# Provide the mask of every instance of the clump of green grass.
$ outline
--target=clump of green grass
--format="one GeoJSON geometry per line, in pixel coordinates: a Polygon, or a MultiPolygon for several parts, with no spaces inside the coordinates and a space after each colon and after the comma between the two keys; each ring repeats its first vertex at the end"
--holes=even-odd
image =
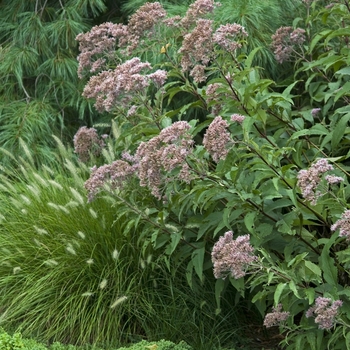
{"type": "Polygon", "coordinates": [[[104,195],[91,203],[87,202],[84,184],[89,175],[89,167],[76,161],[74,155],[57,140],[58,144],[57,168],[43,166],[39,171],[34,165],[30,152],[23,143],[23,158],[18,158],[17,168],[1,168],[0,178],[0,324],[8,329],[15,329],[20,326],[23,334],[49,343],[57,341],[74,344],[105,344],[121,345],[145,339],[154,340],[163,338],[176,342],[183,339],[198,349],[203,349],[210,344],[219,344],[228,337],[233,337],[232,324],[236,314],[229,306],[226,313],[215,316],[214,282],[205,288],[199,284],[190,289],[186,281],[186,271],[173,271],[160,251],[153,251],[150,244],[145,251],[141,239],[142,223],[134,229],[124,230],[129,221],[127,213],[116,222],[116,211],[127,209],[118,207],[112,196],[104,195]]]}

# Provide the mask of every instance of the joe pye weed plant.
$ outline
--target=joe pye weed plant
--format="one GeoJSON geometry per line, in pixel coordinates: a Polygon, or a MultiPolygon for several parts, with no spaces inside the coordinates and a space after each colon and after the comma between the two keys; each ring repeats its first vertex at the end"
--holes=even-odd
{"type": "Polygon", "coordinates": [[[246,50],[247,29],[238,24],[217,24],[210,18],[219,4],[208,0],[196,0],[183,16],[167,17],[166,12],[158,2],[146,3],[131,17],[128,25],[106,23],[78,36],[80,44],[79,74],[88,78],[83,95],[93,99],[98,110],[110,112],[119,136],[114,141],[115,159],[108,164],[94,168],[85,186],[91,203],[105,193],[110,193],[124,210],[114,213],[117,220],[126,215],[130,218],[126,230],[140,228],[140,241],[144,248],[164,251],[168,264],[186,265],[186,278],[191,287],[197,279],[204,285],[209,282],[214,268],[217,315],[222,311],[220,301],[229,285],[233,285],[241,297],[255,304],[262,316],[266,327],[279,326],[284,338],[282,345],[289,349],[339,349],[350,348],[349,323],[349,292],[348,283],[350,220],[348,207],[349,101],[348,39],[349,33],[349,8],[347,2],[339,2],[326,6],[322,2],[302,1],[307,15],[276,31],[271,43],[277,62],[292,61],[296,68],[283,83],[264,78],[264,70],[251,64],[259,49],[246,50]],[[150,46],[159,49],[158,61],[152,65],[141,58],[150,46]],[[193,101],[174,110],[172,102],[184,94],[190,96],[193,101]],[[193,109],[200,109],[202,118],[191,118],[193,109]]]}

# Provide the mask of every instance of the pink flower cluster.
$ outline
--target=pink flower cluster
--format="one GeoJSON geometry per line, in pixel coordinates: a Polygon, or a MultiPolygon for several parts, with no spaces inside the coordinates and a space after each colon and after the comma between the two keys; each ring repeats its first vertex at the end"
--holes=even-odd
{"type": "Polygon", "coordinates": [[[218,2],[214,2],[213,0],[197,0],[192,4],[190,5],[184,17],[180,22],[181,27],[186,28],[184,29],[189,29],[192,24],[196,23],[196,22],[199,18],[203,18],[206,14],[212,13],[216,7],[222,5],[218,2]]]}
{"type": "Polygon", "coordinates": [[[90,175],[90,177],[85,183],[85,187],[88,193],[88,201],[90,202],[94,199],[98,192],[105,188],[106,185],[113,189],[122,186],[137,170],[138,165],[136,164],[131,165],[127,162],[122,160],[117,160],[110,164],[104,165],[98,168],[94,166],[90,175]]]}
{"type": "Polygon", "coordinates": [[[212,157],[215,162],[217,163],[222,159],[226,157],[229,151],[229,147],[233,145],[234,142],[231,138],[230,134],[227,129],[229,125],[227,121],[222,118],[221,116],[217,116],[212,122],[209,126],[204,136],[203,140],[203,144],[206,149],[212,157]]]}
{"type": "Polygon", "coordinates": [[[196,82],[202,82],[206,80],[205,69],[214,56],[214,45],[215,43],[231,53],[241,47],[241,38],[248,36],[248,34],[242,26],[238,24],[233,24],[221,25],[213,34],[213,21],[208,19],[199,18],[196,22],[196,25],[192,31],[184,35],[182,46],[178,52],[182,54],[181,61],[182,72],[186,72],[190,70],[190,76],[192,76],[196,82]]]}
{"type": "Polygon", "coordinates": [[[153,34],[153,30],[158,23],[166,16],[166,12],[162,6],[159,2],[147,2],[139,8],[130,18],[127,25],[128,31],[128,36],[127,40],[129,45],[126,52],[130,55],[134,49],[136,49],[138,46],[142,37],[146,34],[149,36],[153,34]]]}
{"type": "Polygon", "coordinates": [[[272,43],[272,47],[274,51],[275,57],[278,62],[281,63],[290,59],[291,55],[295,48],[295,46],[302,45],[306,39],[305,36],[305,30],[300,28],[293,29],[292,27],[280,27],[272,37],[273,42],[272,43]]]}
{"type": "Polygon", "coordinates": [[[265,315],[264,322],[264,326],[268,328],[278,325],[289,317],[290,313],[291,312],[282,311],[282,306],[283,305],[279,304],[278,305],[275,309],[273,306],[272,311],[272,313],[268,313],[265,315]]]}
{"type": "Polygon", "coordinates": [[[189,171],[189,167],[186,162],[186,158],[192,151],[193,141],[189,131],[191,127],[186,121],[179,121],[162,130],[159,135],[146,142],[142,142],[139,146],[134,157],[139,161],[138,175],[140,180],[140,185],[149,187],[153,195],[159,199],[162,199],[161,190],[162,186],[166,183],[170,172],[176,168],[181,169],[177,178],[186,182],[191,181],[191,176],[189,171]]]}
{"type": "Polygon", "coordinates": [[[236,123],[242,124],[246,117],[242,115],[238,114],[234,114],[230,116],[232,117],[230,118],[232,122],[238,122],[236,123]]]}
{"type": "Polygon", "coordinates": [[[92,73],[104,68],[106,60],[103,56],[114,56],[117,44],[117,39],[119,39],[119,46],[126,45],[127,41],[126,39],[128,34],[127,30],[127,26],[120,24],[114,24],[109,21],[98,26],[94,26],[89,32],[79,34],[76,38],[79,43],[79,47],[80,53],[77,59],[79,63],[78,70],[78,76],[82,79],[84,70],[88,69],[92,73]]]}
{"type": "Polygon", "coordinates": [[[103,136],[101,139],[99,136],[96,129],[92,128],[87,128],[86,126],[82,126],[77,132],[74,136],[73,140],[74,146],[74,151],[82,162],[86,162],[90,159],[90,155],[99,156],[102,150],[105,146],[105,142],[103,140],[103,136]]]}
{"type": "Polygon", "coordinates": [[[222,25],[217,29],[213,36],[213,41],[229,52],[234,52],[242,46],[240,41],[237,41],[237,37],[238,39],[249,36],[245,29],[240,25],[235,23],[231,24],[222,25]]]}
{"type": "Polygon", "coordinates": [[[167,76],[167,72],[163,70],[157,70],[156,72],[149,74],[141,74],[142,71],[152,69],[151,65],[147,62],[141,62],[139,58],[135,57],[116,67],[114,70],[104,71],[95,76],[91,77],[84,89],[83,96],[95,99],[95,106],[98,111],[110,111],[118,105],[126,105],[135,98],[134,94],[142,94],[152,81],[159,87],[164,84],[167,76]]]}
{"type": "Polygon", "coordinates": [[[84,34],[79,34],[76,38],[79,43],[79,47],[80,53],[77,59],[79,63],[78,72],[79,77],[82,78],[83,74],[86,69],[93,72],[106,68],[106,59],[102,57],[114,58],[117,47],[126,49],[120,52],[131,56],[132,51],[137,48],[143,36],[152,34],[155,26],[166,16],[166,12],[159,2],[147,2],[142,6],[131,16],[127,25],[119,24],[115,24],[108,22],[102,24],[94,27],[88,32],[84,34]]]}
{"type": "Polygon", "coordinates": [[[338,229],[340,229],[339,234],[340,237],[344,237],[348,240],[346,241],[350,241],[350,210],[345,210],[347,211],[344,211],[340,219],[337,221],[331,226],[331,230],[334,231],[335,231],[338,229]]]}
{"type": "MultiPolygon", "coordinates": [[[[322,175],[328,171],[333,170],[333,166],[328,163],[327,159],[320,159],[315,163],[307,170],[300,170],[297,176],[298,180],[297,184],[301,190],[303,197],[307,200],[313,205],[316,205],[318,198],[325,194],[318,190],[318,187],[322,179],[322,175]]],[[[335,184],[343,181],[343,178],[332,175],[326,175],[325,180],[330,184],[335,184]]]]}
{"type": "Polygon", "coordinates": [[[245,276],[246,270],[253,262],[257,260],[257,257],[253,255],[254,249],[250,244],[250,235],[243,235],[234,240],[232,231],[228,231],[222,236],[219,239],[214,245],[211,256],[213,264],[213,270],[215,278],[219,279],[220,278],[225,279],[229,273],[233,278],[237,279],[245,276]]]}
{"type": "Polygon", "coordinates": [[[185,35],[181,47],[178,52],[182,54],[181,63],[182,70],[185,72],[192,68],[191,76],[194,76],[196,82],[205,81],[204,69],[207,65],[213,56],[213,48],[212,35],[213,29],[212,27],[213,21],[206,19],[198,19],[195,28],[190,32],[185,35]]]}
{"type": "Polygon", "coordinates": [[[330,298],[318,297],[315,302],[315,305],[309,309],[306,313],[306,317],[315,317],[315,321],[319,326],[320,329],[331,329],[333,326],[335,318],[338,313],[338,309],[342,306],[343,302],[341,300],[337,300],[333,302],[330,298]]]}

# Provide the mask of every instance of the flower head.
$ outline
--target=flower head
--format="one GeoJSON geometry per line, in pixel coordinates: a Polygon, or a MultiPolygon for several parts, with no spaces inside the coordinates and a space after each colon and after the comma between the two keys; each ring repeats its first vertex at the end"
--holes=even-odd
{"type": "Polygon", "coordinates": [[[104,165],[97,168],[95,165],[93,168],[89,179],[85,183],[85,187],[88,192],[88,197],[89,203],[95,198],[96,194],[102,190],[108,184],[112,189],[121,186],[136,172],[137,168],[137,164],[130,165],[128,162],[121,160],[117,160],[110,164],[104,165]]]}
{"type": "Polygon", "coordinates": [[[79,157],[81,161],[85,162],[89,160],[91,154],[98,156],[101,154],[102,150],[105,146],[103,139],[98,136],[96,129],[92,128],[88,128],[85,126],[79,128],[78,132],[74,136],[73,140],[74,146],[74,151],[79,157]]]}
{"type": "Polygon", "coordinates": [[[306,317],[315,317],[315,321],[319,326],[320,329],[329,329],[333,327],[334,321],[338,313],[338,309],[342,306],[343,302],[341,300],[337,300],[333,302],[330,298],[318,297],[315,302],[315,305],[309,309],[306,313],[306,317]]]}
{"type": "Polygon", "coordinates": [[[278,325],[289,317],[290,313],[290,312],[282,311],[282,306],[283,305],[279,304],[278,305],[275,309],[273,306],[272,311],[272,313],[268,313],[265,315],[264,322],[264,326],[268,328],[278,325]]]}
{"type": "MultiPolygon", "coordinates": [[[[329,164],[327,159],[319,159],[316,163],[312,164],[308,170],[300,170],[298,174],[298,180],[297,185],[300,187],[303,197],[314,205],[317,203],[318,198],[324,194],[318,190],[318,187],[321,182],[323,174],[330,170],[333,170],[333,165],[329,164]]],[[[336,183],[334,182],[342,178],[336,177],[337,178],[330,177],[326,177],[326,181],[331,184],[336,183]]]]}
{"type": "Polygon", "coordinates": [[[138,174],[141,186],[146,186],[150,188],[154,196],[161,199],[161,187],[168,181],[169,173],[177,167],[180,171],[177,178],[186,182],[191,180],[188,166],[186,162],[186,158],[192,151],[193,140],[189,132],[190,126],[186,121],[179,121],[162,130],[159,135],[146,142],[142,142],[139,146],[136,152],[135,157],[139,162],[138,174]]]}
{"type": "Polygon", "coordinates": [[[95,76],[91,77],[84,89],[83,96],[96,99],[95,106],[98,111],[110,111],[118,105],[126,105],[133,100],[135,94],[142,94],[152,81],[153,82],[160,87],[165,81],[167,73],[162,70],[157,70],[156,72],[149,74],[142,74],[143,70],[148,70],[152,68],[148,62],[142,62],[139,58],[135,57],[116,67],[116,69],[102,72],[95,76]]]}
{"type": "Polygon", "coordinates": [[[306,39],[305,36],[305,30],[300,28],[293,29],[292,27],[280,27],[272,37],[273,42],[272,43],[272,47],[274,51],[275,57],[278,62],[281,63],[290,59],[292,53],[297,45],[301,46],[306,39]]]}
{"type": "Polygon", "coordinates": [[[197,0],[192,4],[190,5],[186,13],[184,18],[182,19],[180,24],[183,28],[187,29],[193,24],[200,18],[202,18],[207,14],[212,13],[216,7],[222,5],[218,2],[214,2],[213,0],[197,0]]]}
{"type": "Polygon", "coordinates": [[[242,115],[238,114],[235,114],[231,115],[231,120],[232,122],[236,122],[240,124],[244,121],[246,117],[242,115]]]}
{"type": "Polygon", "coordinates": [[[80,53],[77,59],[79,63],[78,70],[78,75],[81,79],[86,68],[91,72],[95,72],[101,69],[105,68],[106,59],[103,57],[113,56],[117,45],[120,47],[127,45],[128,30],[126,25],[118,24],[114,24],[110,22],[107,22],[93,27],[89,32],[79,34],[76,38],[79,43],[79,47],[80,53]]]}
{"type": "Polygon", "coordinates": [[[345,237],[349,242],[350,240],[350,210],[345,210],[347,211],[344,211],[340,219],[337,221],[331,226],[331,230],[334,231],[338,229],[340,229],[339,234],[340,237],[345,237]]]}
{"type": "Polygon", "coordinates": [[[246,37],[249,35],[242,26],[238,24],[234,23],[235,24],[230,24],[222,25],[216,30],[213,36],[213,41],[229,52],[233,52],[242,47],[240,40],[242,37],[246,37]]]}
{"type": "MultiPolygon", "coordinates": [[[[213,21],[206,19],[199,19],[196,23],[196,27],[190,32],[185,35],[182,43],[182,47],[178,51],[182,54],[181,61],[181,65],[183,72],[189,71],[192,68],[199,65],[203,71],[202,67],[206,67],[213,55],[212,28],[213,21]]],[[[190,74],[195,76],[199,74],[195,70],[190,74]]],[[[204,76],[200,73],[200,77],[204,76]]],[[[199,68],[195,68],[198,70],[199,68]]]]}
{"type": "Polygon", "coordinates": [[[215,279],[226,278],[228,274],[229,274],[236,279],[243,277],[246,273],[246,268],[253,262],[257,260],[257,257],[253,255],[254,249],[250,244],[250,235],[239,236],[235,241],[233,238],[233,231],[229,231],[219,238],[219,239],[215,244],[212,251],[212,259],[215,279]]]}
{"type": "Polygon", "coordinates": [[[163,7],[159,2],[147,2],[139,8],[130,18],[127,25],[128,29],[128,44],[127,53],[130,55],[134,49],[138,47],[141,39],[145,34],[149,36],[152,35],[154,27],[166,16],[166,12],[163,7]]]}
{"type": "Polygon", "coordinates": [[[229,150],[229,146],[233,144],[230,134],[227,130],[229,125],[221,116],[217,116],[212,122],[209,126],[204,136],[203,140],[203,144],[216,163],[223,159],[227,156],[229,150]]]}

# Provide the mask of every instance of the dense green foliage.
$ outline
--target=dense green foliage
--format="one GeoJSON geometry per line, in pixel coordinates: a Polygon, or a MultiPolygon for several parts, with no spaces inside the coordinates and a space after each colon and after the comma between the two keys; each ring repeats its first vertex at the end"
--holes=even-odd
{"type": "MultiPolygon", "coordinates": [[[[68,350],[83,350],[87,349],[94,350],[103,350],[95,347],[78,347],[70,345],[64,345],[58,342],[56,342],[47,347],[47,346],[32,339],[22,338],[21,333],[17,332],[11,335],[0,329],[0,350],[68,350]]],[[[169,341],[164,340],[160,340],[155,342],[149,342],[144,340],[137,343],[126,348],[125,347],[116,349],[115,347],[114,350],[159,350],[192,350],[192,348],[182,341],[178,344],[173,343],[169,341]]],[[[111,347],[109,350],[113,350],[111,347]]]]}
{"type": "Polygon", "coordinates": [[[82,99],[80,91],[81,85],[76,75],[77,65],[76,57],[78,53],[77,46],[75,39],[78,34],[91,28],[91,19],[105,11],[106,7],[103,0],[55,1],[41,1],[3,0],[0,4],[0,79],[2,83],[0,87],[0,144],[12,153],[20,152],[19,140],[23,139],[31,149],[33,156],[41,161],[49,162],[52,155],[51,151],[54,144],[51,137],[53,133],[69,142],[77,127],[83,122],[88,122],[93,116],[90,106],[82,99]]]}

